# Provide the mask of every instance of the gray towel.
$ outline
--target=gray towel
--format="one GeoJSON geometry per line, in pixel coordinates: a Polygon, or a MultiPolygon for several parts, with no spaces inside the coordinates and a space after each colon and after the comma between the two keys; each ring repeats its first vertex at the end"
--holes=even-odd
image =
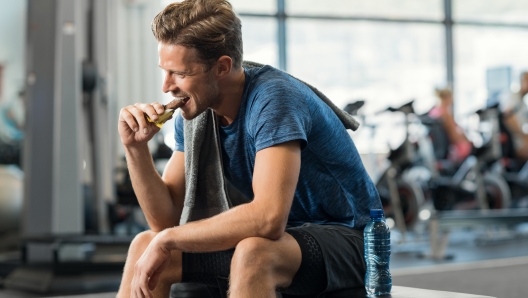
{"type": "MultiPolygon", "coordinates": [[[[249,198],[245,198],[228,183],[223,174],[222,158],[218,130],[217,115],[209,109],[192,120],[184,120],[185,179],[186,188],[183,211],[180,221],[181,226],[190,221],[201,220],[215,215],[227,210],[233,206],[248,202],[249,198]]],[[[303,82],[334,111],[346,129],[356,130],[360,124],[352,116],[337,107],[321,92],[307,83],[303,82]]],[[[262,67],[262,64],[246,61],[242,65],[247,68],[262,67]]]]}

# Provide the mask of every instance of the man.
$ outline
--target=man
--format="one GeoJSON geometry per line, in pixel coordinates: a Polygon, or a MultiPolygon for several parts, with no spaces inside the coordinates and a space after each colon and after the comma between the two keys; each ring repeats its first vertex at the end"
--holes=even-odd
{"type": "Polygon", "coordinates": [[[520,78],[520,89],[517,93],[509,94],[503,107],[504,119],[504,123],[506,127],[511,133],[515,154],[517,158],[523,161],[528,161],[528,131],[526,131],[525,126],[528,125],[528,109],[523,100],[528,92],[528,72],[522,72],[520,78]]]}
{"type": "Polygon", "coordinates": [[[127,161],[134,189],[151,230],[137,235],[130,247],[118,297],[167,297],[171,284],[183,281],[207,282],[216,279],[229,279],[229,297],[275,297],[275,291],[300,295],[316,295],[322,292],[363,286],[364,265],[362,230],[369,218],[369,209],[382,208],[378,194],[363,166],[354,144],[336,114],[306,85],[284,73],[269,66],[246,69],[242,67],[241,23],[228,2],[220,0],[190,0],[168,5],[153,21],[152,28],[159,45],[159,65],[165,73],[163,91],[186,101],[175,121],[176,148],[161,178],[154,168],[147,143],[159,129],[145,120],[145,114],[154,120],[164,111],[160,103],[145,104],[140,103],[121,109],[119,120],[119,133],[126,151],[127,161]],[[209,218],[179,225],[185,193],[184,121],[194,119],[211,108],[219,118],[219,131],[225,175],[229,182],[251,201],[209,218]]]}

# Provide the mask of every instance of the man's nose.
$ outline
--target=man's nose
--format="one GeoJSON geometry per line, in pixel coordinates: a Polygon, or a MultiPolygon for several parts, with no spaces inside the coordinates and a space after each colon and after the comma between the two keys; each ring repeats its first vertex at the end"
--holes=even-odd
{"type": "Polygon", "coordinates": [[[162,91],[165,93],[167,93],[176,89],[176,85],[175,82],[170,75],[165,75],[164,80],[162,87],[162,91]]]}

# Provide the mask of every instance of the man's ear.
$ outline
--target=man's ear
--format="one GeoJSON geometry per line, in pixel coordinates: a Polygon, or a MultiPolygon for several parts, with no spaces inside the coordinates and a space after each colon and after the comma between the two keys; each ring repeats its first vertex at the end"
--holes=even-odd
{"type": "Polygon", "coordinates": [[[231,71],[233,64],[231,57],[225,55],[218,58],[218,59],[216,63],[215,74],[219,79],[226,77],[231,71]]]}

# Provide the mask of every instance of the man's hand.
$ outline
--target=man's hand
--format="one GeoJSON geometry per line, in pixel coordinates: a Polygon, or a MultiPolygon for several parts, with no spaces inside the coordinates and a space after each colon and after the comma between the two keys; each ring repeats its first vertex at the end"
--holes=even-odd
{"type": "Polygon", "coordinates": [[[148,115],[153,120],[157,120],[159,116],[164,113],[164,106],[156,102],[151,104],[138,103],[121,109],[119,117],[118,131],[123,145],[128,146],[143,143],[147,143],[160,129],[153,123],[147,121],[144,115],[148,115]]]}
{"type": "Polygon", "coordinates": [[[135,265],[134,270],[134,276],[132,280],[130,297],[135,298],[141,298],[145,297],[152,298],[153,296],[151,292],[156,288],[162,273],[169,265],[171,257],[171,251],[165,247],[162,237],[163,232],[157,235],[151,242],[145,251],[135,265]]]}

